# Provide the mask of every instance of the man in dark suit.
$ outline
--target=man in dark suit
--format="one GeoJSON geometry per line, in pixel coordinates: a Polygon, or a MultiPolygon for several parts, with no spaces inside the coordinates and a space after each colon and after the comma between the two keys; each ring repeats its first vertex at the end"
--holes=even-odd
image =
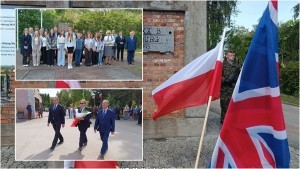
{"type": "Polygon", "coordinates": [[[119,32],[119,34],[116,39],[117,49],[117,61],[119,61],[120,51],[121,53],[121,61],[124,62],[123,57],[124,49],[126,41],[125,37],[122,35],[122,32],[119,32]]]}
{"type": "Polygon", "coordinates": [[[127,60],[129,65],[132,64],[133,66],[135,52],[137,45],[137,37],[133,35],[135,34],[133,30],[132,32],[131,30],[130,35],[131,36],[127,37],[126,41],[127,55],[128,53],[127,58],[127,60]]]}
{"type": "Polygon", "coordinates": [[[96,133],[97,129],[99,131],[102,142],[102,146],[101,150],[100,155],[99,154],[100,159],[104,159],[104,156],[107,151],[108,147],[108,141],[109,133],[111,133],[113,135],[115,131],[115,114],[112,110],[108,109],[109,102],[107,101],[109,100],[103,100],[102,105],[102,109],[98,111],[98,113],[94,127],[94,132],[96,133]]]}
{"type": "Polygon", "coordinates": [[[53,104],[50,108],[49,110],[48,123],[47,125],[48,127],[51,121],[51,123],[55,132],[55,135],[53,140],[52,145],[50,148],[50,150],[54,150],[58,140],[59,138],[60,142],[57,144],[62,144],[64,141],[64,139],[60,132],[60,128],[65,126],[65,116],[64,107],[59,104],[59,99],[58,97],[54,97],[53,100],[53,104]]]}
{"type": "MultiPolygon", "coordinates": [[[[90,127],[91,121],[90,123],[91,114],[88,114],[88,115],[82,118],[79,118],[78,128],[80,132],[79,146],[78,150],[81,151],[83,146],[86,146],[87,144],[87,140],[88,142],[86,134],[87,129],[90,127]]],[[[86,100],[82,99],[80,103],[80,107],[78,109],[78,113],[81,113],[84,109],[90,112],[92,112],[92,109],[88,107],[86,107],[86,100]]]]}

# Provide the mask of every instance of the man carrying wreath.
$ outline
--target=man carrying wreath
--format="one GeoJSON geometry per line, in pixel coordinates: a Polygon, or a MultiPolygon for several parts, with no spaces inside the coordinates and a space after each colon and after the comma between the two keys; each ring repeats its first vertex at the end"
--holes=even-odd
{"type": "Polygon", "coordinates": [[[78,107],[78,113],[76,113],[76,119],[80,120],[79,121],[77,124],[78,128],[80,132],[79,146],[78,150],[81,151],[83,146],[86,146],[88,141],[87,139],[86,132],[88,128],[89,128],[91,123],[90,121],[92,109],[88,107],[86,107],[86,100],[82,99],[80,102],[80,107],[78,107]]]}

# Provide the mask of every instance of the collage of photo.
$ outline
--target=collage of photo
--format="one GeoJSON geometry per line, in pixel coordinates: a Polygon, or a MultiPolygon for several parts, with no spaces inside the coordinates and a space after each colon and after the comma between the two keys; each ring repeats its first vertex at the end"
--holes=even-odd
{"type": "Polygon", "coordinates": [[[57,169],[90,168],[126,168],[130,169],[159,168],[299,168],[299,64],[299,1],[287,1],[270,0],[256,1],[237,0],[223,1],[215,0],[193,1],[156,0],[148,1],[65,0],[51,1],[46,0],[20,1],[2,0],[0,13],[1,27],[0,50],[1,80],[1,159],[0,168],[53,168],[57,169]]]}

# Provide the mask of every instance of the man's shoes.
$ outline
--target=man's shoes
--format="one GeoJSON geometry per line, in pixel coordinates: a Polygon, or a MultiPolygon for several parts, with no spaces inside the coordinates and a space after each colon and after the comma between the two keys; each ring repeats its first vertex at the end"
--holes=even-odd
{"type": "Polygon", "coordinates": [[[100,154],[98,157],[98,160],[104,160],[104,155],[100,154]]]}
{"type": "Polygon", "coordinates": [[[78,150],[81,151],[82,151],[82,147],[79,147],[78,150]]]}
{"type": "Polygon", "coordinates": [[[58,145],[63,144],[63,141],[60,141],[58,144],[58,145]]]}
{"type": "Polygon", "coordinates": [[[50,147],[50,149],[52,152],[55,148],[56,147],[50,147]]]}

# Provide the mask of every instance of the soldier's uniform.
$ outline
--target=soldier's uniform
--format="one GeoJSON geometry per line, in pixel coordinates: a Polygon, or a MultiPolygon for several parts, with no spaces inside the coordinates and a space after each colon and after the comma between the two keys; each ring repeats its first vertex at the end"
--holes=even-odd
{"type": "Polygon", "coordinates": [[[233,61],[228,61],[226,58],[223,63],[223,73],[221,87],[220,99],[221,111],[221,117],[220,122],[222,125],[226,114],[226,113],[234,88],[240,72],[240,67],[233,61]]]}

